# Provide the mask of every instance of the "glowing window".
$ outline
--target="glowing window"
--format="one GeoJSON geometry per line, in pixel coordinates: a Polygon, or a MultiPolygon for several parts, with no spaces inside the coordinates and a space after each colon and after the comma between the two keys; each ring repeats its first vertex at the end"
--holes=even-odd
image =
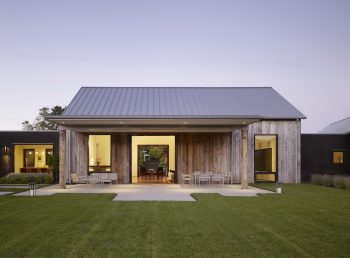
{"type": "Polygon", "coordinates": [[[332,160],[333,160],[333,164],[343,164],[344,162],[344,151],[333,151],[333,155],[332,160]]]}
{"type": "Polygon", "coordinates": [[[88,141],[89,149],[89,171],[90,173],[97,172],[110,172],[111,170],[111,136],[109,135],[89,135],[89,143],[88,141]]]}

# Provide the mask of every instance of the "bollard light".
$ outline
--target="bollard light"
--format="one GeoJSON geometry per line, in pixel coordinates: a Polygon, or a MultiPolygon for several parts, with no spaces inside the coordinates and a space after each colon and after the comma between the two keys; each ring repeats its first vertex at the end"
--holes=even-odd
{"type": "Polygon", "coordinates": [[[35,182],[30,182],[29,185],[29,196],[36,196],[36,186],[35,182]]]}
{"type": "Polygon", "coordinates": [[[280,182],[276,182],[276,193],[282,193],[282,183],[280,182]]]}

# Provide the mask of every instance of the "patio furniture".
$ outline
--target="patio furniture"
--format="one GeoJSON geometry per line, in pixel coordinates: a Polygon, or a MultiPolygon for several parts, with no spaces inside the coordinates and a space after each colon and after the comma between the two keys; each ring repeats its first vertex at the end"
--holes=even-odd
{"type": "Polygon", "coordinates": [[[191,185],[193,181],[193,176],[189,174],[181,174],[181,184],[183,185],[188,184],[186,185],[191,185]]]}
{"type": "Polygon", "coordinates": [[[77,173],[72,173],[71,176],[71,182],[77,184],[87,183],[87,179],[86,176],[82,176],[75,174],[77,173]]]}
{"type": "Polygon", "coordinates": [[[116,185],[117,183],[117,173],[115,173],[111,172],[109,175],[109,176],[110,179],[113,185],[114,181],[116,185]]]}
{"type": "Polygon", "coordinates": [[[230,184],[232,183],[232,181],[231,172],[225,172],[224,175],[224,184],[227,184],[225,183],[230,184]]]}
{"type": "Polygon", "coordinates": [[[71,176],[71,182],[77,184],[78,183],[79,179],[77,175],[78,174],[72,173],[71,176]]]}
{"type": "Polygon", "coordinates": [[[216,184],[221,184],[222,187],[224,184],[224,174],[220,174],[216,173],[214,174],[212,174],[211,177],[211,185],[216,184]]]}
{"type": "Polygon", "coordinates": [[[193,181],[195,182],[193,182],[195,186],[197,185],[198,181],[198,176],[203,173],[199,172],[194,172],[193,175],[193,181]]]}
{"type": "Polygon", "coordinates": [[[87,182],[90,184],[101,184],[101,179],[100,175],[96,173],[93,173],[89,175],[88,178],[87,182]]]}
{"type": "Polygon", "coordinates": [[[110,178],[110,173],[100,173],[101,184],[107,183],[112,184],[112,180],[110,178]]]}
{"type": "Polygon", "coordinates": [[[210,188],[211,179],[211,175],[209,173],[205,173],[203,174],[199,174],[198,176],[198,180],[197,178],[199,186],[201,186],[202,183],[206,183],[210,188]]]}
{"type": "Polygon", "coordinates": [[[83,184],[86,184],[88,180],[88,176],[86,175],[78,175],[79,182],[83,184]]]}

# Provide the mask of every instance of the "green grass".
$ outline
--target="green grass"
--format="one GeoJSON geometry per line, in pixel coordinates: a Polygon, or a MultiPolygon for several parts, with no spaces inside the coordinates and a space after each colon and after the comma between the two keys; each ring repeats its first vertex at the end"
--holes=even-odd
{"type": "Polygon", "coordinates": [[[10,188],[0,188],[0,192],[7,192],[18,193],[26,191],[28,191],[28,188],[12,188],[8,187],[10,188]]]}
{"type": "Polygon", "coordinates": [[[6,196],[0,197],[0,257],[349,257],[350,251],[350,191],[312,185],[283,185],[284,194],[268,194],[256,197],[225,197],[215,194],[195,194],[196,202],[112,202],[112,194],[60,194],[44,197],[26,197],[6,196]]]}

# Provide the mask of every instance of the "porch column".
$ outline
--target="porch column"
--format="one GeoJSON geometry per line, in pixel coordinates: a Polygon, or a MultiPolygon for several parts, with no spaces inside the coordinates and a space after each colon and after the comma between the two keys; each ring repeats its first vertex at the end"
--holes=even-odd
{"type": "Polygon", "coordinates": [[[243,129],[242,132],[242,142],[241,146],[242,150],[242,153],[241,158],[242,156],[241,165],[241,188],[244,189],[248,189],[248,156],[247,158],[248,152],[248,131],[247,129],[243,129]]]}
{"type": "Polygon", "coordinates": [[[59,184],[62,189],[65,189],[66,187],[66,173],[67,161],[67,157],[66,150],[67,152],[66,139],[66,130],[60,130],[59,133],[59,184]]]}

